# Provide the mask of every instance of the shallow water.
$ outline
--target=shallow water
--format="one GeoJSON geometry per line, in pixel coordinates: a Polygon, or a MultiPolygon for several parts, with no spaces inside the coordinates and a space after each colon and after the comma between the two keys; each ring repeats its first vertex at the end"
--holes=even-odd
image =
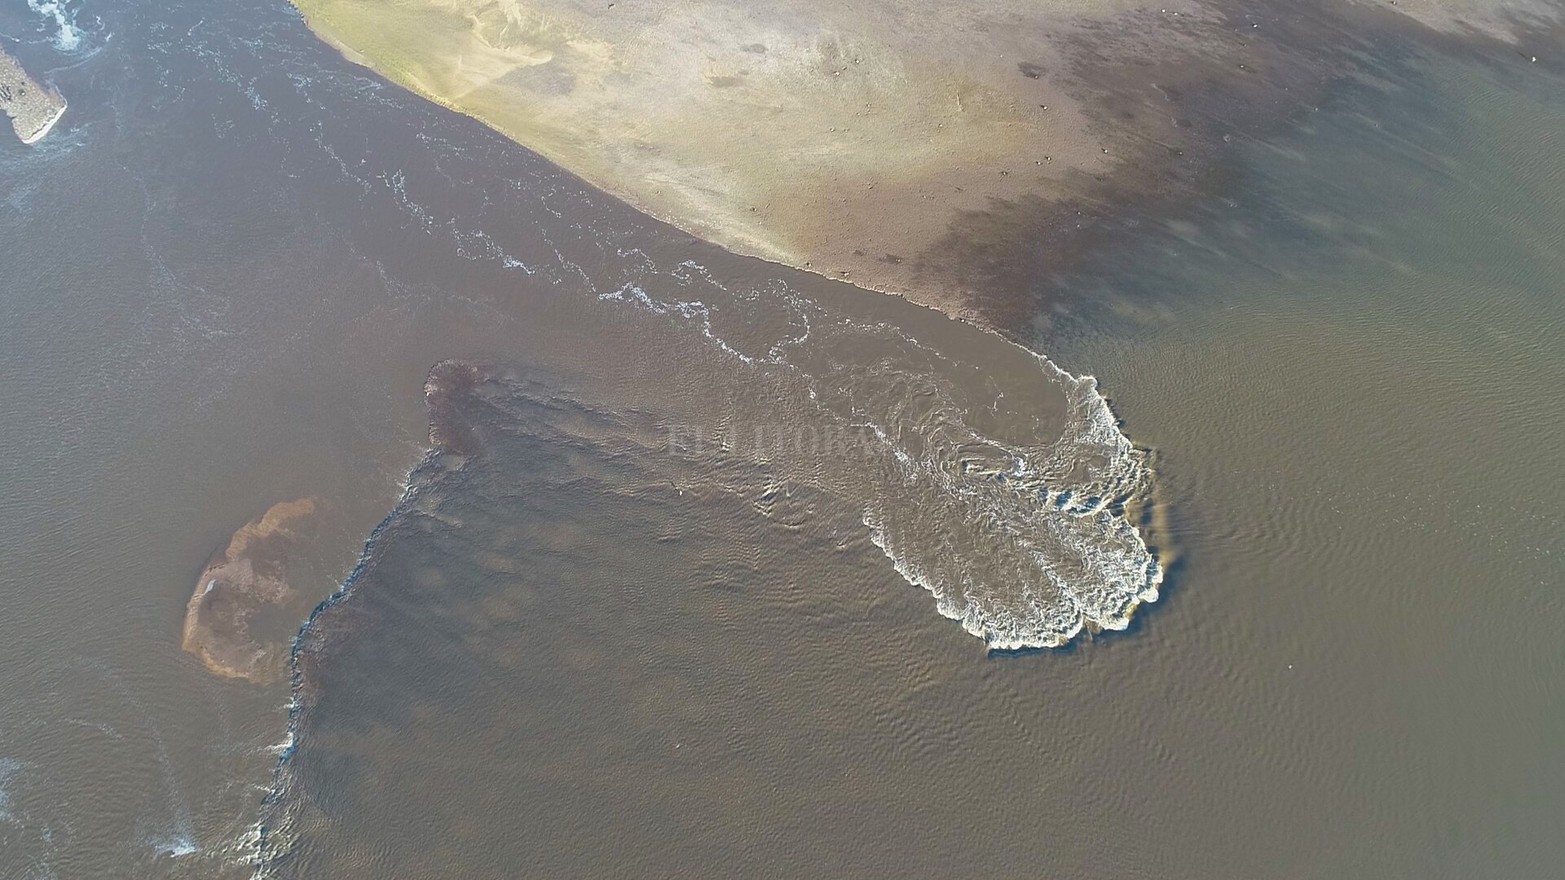
{"type": "Polygon", "coordinates": [[[1235,189],[1174,219],[1150,219],[1095,266],[1042,293],[1036,346],[1102,376],[1131,432],[1156,450],[1172,591],[1131,629],[1057,652],[985,655],[889,571],[854,506],[824,486],[747,487],[647,452],[622,414],[545,393],[495,367],[444,411],[468,455],[431,458],[371,549],[348,597],[322,614],[302,646],[297,742],[269,810],[271,867],[281,876],[557,876],[561,874],[976,875],[1147,876],[1553,876],[1565,855],[1553,825],[1565,799],[1561,703],[1560,489],[1565,370],[1565,171],[1557,158],[1565,92],[1545,75],[1442,60],[1388,70],[1386,81],[1346,83],[1293,132],[1238,148],[1235,189]]]}
{"type": "MultiPolygon", "coordinates": [[[[720,510],[735,500],[806,530],[793,497],[819,493],[880,580],[968,658],[984,646],[941,612],[1002,643],[1063,640],[1088,618],[1119,626],[1162,575],[1129,520],[1146,484],[1140,456],[1114,427],[1093,388],[997,337],[892,299],[721,253],[639,216],[471,122],[422,104],[351,67],[311,38],[285,5],[66,7],[74,42],[62,43],[50,11],[5,22],[34,36],[17,54],[69,94],[72,112],[38,148],[0,151],[4,294],[0,345],[11,407],[0,436],[17,453],[0,465],[4,616],[0,623],[0,760],[5,771],[0,843],[6,874],[83,877],[245,875],[253,870],[258,815],[286,736],[287,691],[217,680],[179,649],[181,614],[203,564],[236,528],[282,499],[316,496],[332,511],[303,589],[324,599],[346,576],[372,528],[393,508],[428,441],[423,395],[430,366],[448,358],[484,365],[504,387],[584,408],[559,436],[590,475],[603,449],[638,458],[637,473],[720,510]],[[904,582],[888,557],[941,600],[904,582]]],[[[469,486],[452,504],[486,500],[469,486]]]]}
{"type": "Polygon", "coordinates": [[[1532,72],[1431,61],[1415,65],[1411,82],[1346,85],[1292,137],[1247,147],[1243,187],[1223,202],[1168,224],[1092,278],[1067,279],[1097,304],[1041,322],[1036,339],[1068,364],[1099,373],[1136,436],[1155,447],[1161,489],[1173,501],[1168,532],[1180,551],[1167,601],[1148,616],[1142,638],[1187,642],[1190,653],[1171,667],[1199,720],[1158,729],[1163,768],[1140,767],[1151,790],[1168,790],[1196,819],[1147,822],[1147,845],[1182,854],[1191,874],[1203,856],[1242,873],[1275,873],[1284,865],[1310,876],[1551,876],[1565,854],[1550,825],[1565,800],[1560,625],[1565,618],[1562,435],[1565,415],[1565,167],[1559,159],[1565,112],[1561,82],[1532,72]]]}

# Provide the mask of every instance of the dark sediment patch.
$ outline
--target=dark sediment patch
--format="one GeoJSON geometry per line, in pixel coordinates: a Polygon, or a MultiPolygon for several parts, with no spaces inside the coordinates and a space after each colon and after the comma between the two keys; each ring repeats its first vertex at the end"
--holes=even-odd
{"type": "Polygon", "coordinates": [[[479,442],[470,423],[456,418],[455,409],[461,399],[470,394],[485,379],[482,370],[475,365],[454,361],[446,361],[435,366],[430,372],[425,384],[425,397],[430,416],[430,445],[436,449],[463,456],[474,454],[479,442]]]}

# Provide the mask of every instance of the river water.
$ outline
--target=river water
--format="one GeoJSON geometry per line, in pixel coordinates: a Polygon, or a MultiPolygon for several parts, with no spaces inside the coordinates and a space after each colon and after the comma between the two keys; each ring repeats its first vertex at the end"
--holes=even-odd
{"type": "Polygon", "coordinates": [[[30,34],[16,54],[68,92],[72,112],[40,147],[0,153],[7,460],[1,466],[0,872],[7,876],[551,876],[608,873],[1211,875],[1545,875],[1562,857],[1550,824],[1565,796],[1560,707],[1558,454],[1565,180],[1557,158],[1562,94],[1548,74],[1440,60],[1403,62],[1378,83],[1345,84],[1312,116],[1269,142],[1235,145],[1235,191],[1140,229],[1041,295],[1035,324],[1005,328],[1054,360],[900,301],[722,253],[638,215],[468,120],[428,107],[346,64],[312,39],[286,5],[167,4],[7,11],[6,32],[30,34]],[[298,644],[296,690],[217,680],[178,647],[182,612],[204,562],[232,531],[279,500],[322,497],[330,510],[305,589],[326,599],[298,644]],[[1128,627],[1048,651],[1001,651],[1113,626],[1158,592],[1128,627]],[[1133,449],[1095,389],[1053,365],[1102,378],[1133,449]]]}

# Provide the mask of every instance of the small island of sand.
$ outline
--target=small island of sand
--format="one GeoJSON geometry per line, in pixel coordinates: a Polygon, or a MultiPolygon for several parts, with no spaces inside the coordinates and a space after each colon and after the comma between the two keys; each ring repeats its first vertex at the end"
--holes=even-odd
{"type": "Polygon", "coordinates": [[[280,502],[235,532],[225,548],[217,553],[202,572],[187,607],[182,646],[218,675],[266,684],[278,682],[285,676],[291,639],[313,600],[290,583],[290,558],[312,539],[320,502],[309,498],[280,502]]]}
{"type": "Polygon", "coordinates": [[[912,298],[957,314],[982,318],[994,295],[1023,295],[1044,253],[1057,266],[1072,234],[1099,208],[1140,198],[1170,198],[1203,184],[1203,155],[1264,122],[1304,111],[1375,30],[1418,30],[1513,43],[1524,28],[1557,25],[1561,10],[1549,0],[1321,0],[1247,3],[1236,0],[986,0],[969,4],[928,0],[623,0],[293,0],[311,29],[349,58],[434,101],[472,116],[661,220],[732,249],[912,298]]]}
{"type": "Polygon", "coordinates": [[[10,119],[14,131],[23,144],[34,144],[46,136],[67,109],[67,102],[57,90],[43,86],[28,75],[18,62],[4,51],[0,51],[0,107],[10,119]]]}

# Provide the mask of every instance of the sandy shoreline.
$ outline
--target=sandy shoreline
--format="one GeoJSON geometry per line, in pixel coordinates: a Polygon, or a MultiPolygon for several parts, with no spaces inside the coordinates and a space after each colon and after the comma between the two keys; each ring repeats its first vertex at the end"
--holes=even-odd
{"type": "Polygon", "coordinates": [[[0,107],[10,119],[14,131],[23,144],[33,145],[45,137],[63,115],[68,103],[58,91],[40,84],[29,75],[14,58],[0,50],[0,107]]]}
{"type": "Polygon", "coordinates": [[[1043,255],[1060,258],[1085,215],[1130,198],[1177,195],[1199,187],[1207,158],[1237,131],[1298,112],[1364,47],[1369,29],[1393,27],[1462,39],[1515,43],[1531,28],[1557,26],[1562,9],[1537,0],[1353,0],[1309,4],[1077,0],[1046,5],[1010,0],[958,7],[922,0],[899,4],[789,0],[757,8],[737,2],[534,0],[294,0],[309,26],[344,55],[443,105],[472,116],[660,220],[734,250],[901,295],[964,317],[994,323],[1010,298],[1024,296],[1043,255]]]}
{"type": "Polygon", "coordinates": [[[64,114],[68,106],[62,97],[58,108],[48,120],[30,136],[22,137],[22,143],[29,145],[35,144],[48,134],[49,132],[64,114]]]}

